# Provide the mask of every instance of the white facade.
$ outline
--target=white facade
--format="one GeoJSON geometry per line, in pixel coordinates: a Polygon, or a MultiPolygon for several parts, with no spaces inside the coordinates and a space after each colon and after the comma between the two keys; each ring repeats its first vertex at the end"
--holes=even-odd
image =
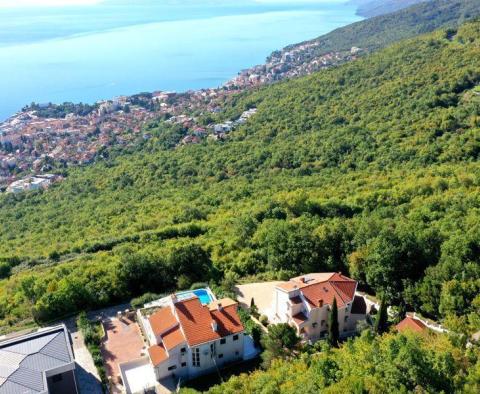
{"type": "Polygon", "coordinates": [[[138,320],[150,345],[149,353],[155,376],[158,381],[169,377],[180,378],[186,380],[210,373],[229,364],[244,360],[244,347],[245,339],[244,329],[236,312],[238,305],[235,301],[229,299],[217,300],[213,295],[211,304],[200,306],[200,301],[192,302],[196,297],[180,300],[174,295],[161,300],[161,306],[154,314],[145,316],[137,312],[138,320]],[[196,336],[197,331],[202,333],[200,337],[196,336]],[[236,322],[232,327],[232,319],[236,322]],[[205,338],[203,343],[199,338],[205,338]]]}
{"type": "Polygon", "coordinates": [[[227,364],[233,363],[244,359],[244,332],[217,340],[198,345],[190,348],[187,344],[175,348],[170,351],[168,359],[154,368],[156,377],[159,380],[172,375],[186,379],[190,379],[213,372],[218,368],[221,368],[227,364]]]}
{"type": "MultiPolygon", "coordinates": [[[[340,336],[347,336],[352,334],[356,330],[357,322],[365,319],[365,313],[352,313],[352,306],[355,299],[356,283],[346,278],[345,282],[350,282],[350,297],[340,292],[334,287],[338,281],[325,279],[319,280],[313,279],[309,282],[302,282],[303,278],[295,278],[286,286],[279,286],[275,287],[272,309],[273,313],[273,323],[286,323],[296,328],[299,335],[305,340],[313,342],[326,336],[328,332],[328,320],[333,297],[337,298],[339,332],[340,336]],[[304,292],[308,294],[306,290],[312,286],[317,286],[316,294],[318,295],[313,305],[311,296],[307,299],[304,292]]],[[[311,274],[321,276],[326,274],[311,274]]]]}
{"type": "Polygon", "coordinates": [[[11,183],[7,188],[7,193],[18,193],[26,191],[38,190],[43,188],[47,188],[51,183],[51,179],[40,177],[32,177],[20,180],[11,183]]]}

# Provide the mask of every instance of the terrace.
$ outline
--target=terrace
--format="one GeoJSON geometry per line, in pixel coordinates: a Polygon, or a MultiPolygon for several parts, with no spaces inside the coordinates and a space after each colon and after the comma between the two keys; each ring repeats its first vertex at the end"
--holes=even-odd
{"type": "MultiPolygon", "coordinates": [[[[217,300],[215,296],[209,287],[205,287],[207,288],[202,288],[193,290],[189,290],[176,293],[175,294],[178,300],[184,300],[195,297],[198,297],[203,305],[207,305],[212,302],[217,300]]],[[[170,296],[167,296],[148,303],[144,305],[145,309],[157,308],[164,307],[168,305],[170,301],[170,296]]]]}
{"type": "Polygon", "coordinates": [[[144,341],[142,337],[140,329],[134,318],[134,314],[131,316],[123,315],[116,318],[112,318],[102,321],[105,333],[105,338],[101,347],[102,356],[105,363],[108,377],[113,389],[112,393],[118,393],[122,392],[121,383],[122,383],[120,366],[121,364],[142,358],[146,353],[146,349],[144,341]]]}

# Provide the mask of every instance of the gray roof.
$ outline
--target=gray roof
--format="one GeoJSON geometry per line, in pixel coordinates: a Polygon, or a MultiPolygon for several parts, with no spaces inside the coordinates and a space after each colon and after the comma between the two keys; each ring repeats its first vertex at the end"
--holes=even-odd
{"type": "Polygon", "coordinates": [[[47,391],[45,375],[45,371],[47,371],[73,362],[73,356],[66,327],[62,325],[37,332],[6,341],[0,343],[0,394],[33,394],[42,393],[47,391]]]}

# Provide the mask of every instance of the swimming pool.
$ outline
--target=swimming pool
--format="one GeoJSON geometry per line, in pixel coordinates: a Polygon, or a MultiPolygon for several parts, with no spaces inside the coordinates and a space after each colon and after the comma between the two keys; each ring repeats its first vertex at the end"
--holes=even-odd
{"type": "Polygon", "coordinates": [[[212,302],[215,298],[209,289],[198,289],[196,290],[186,291],[178,293],[176,293],[176,295],[179,300],[183,300],[197,296],[202,304],[208,304],[212,302]]]}

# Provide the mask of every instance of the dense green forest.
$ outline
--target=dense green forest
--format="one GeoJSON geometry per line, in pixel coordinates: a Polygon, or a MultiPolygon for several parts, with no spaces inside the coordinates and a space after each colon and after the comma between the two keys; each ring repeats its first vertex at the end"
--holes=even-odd
{"type": "Polygon", "coordinates": [[[281,278],[307,271],[342,271],[359,280],[363,289],[384,294],[390,303],[406,303],[411,308],[442,321],[459,331],[470,333],[479,329],[480,287],[480,166],[477,159],[480,153],[480,22],[405,41],[345,66],[233,96],[219,117],[230,120],[254,105],[259,113],[222,143],[207,141],[199,145],[167,150],[172,131],[161,122],[150,127],[154,137],[131,152],[111,152],[107,159],[86,168],[70,168],[67,180],[45,191],[0,197],[0,273],[3,278],[0,288],[0,322],[4,328],[29,323],[33,317],[44,322],[82,309],[99,307],[145,293],[188,287],[194,282],[211,280],[221,285],[243,278],[281,278]]]}
{"type": "MultiPolygon", "coordinates": [[[[269,369],[233,377],[226,382],[208,390],[208,394],[225,394],[248,393],[277,394],[352,393],[358,394],[365,393],[456,393],[477,394],[480,387],[480,363],[474,349],[466,350],[445,335],[420,335],[411,333],[376,336],[365,330],[360,337],[349,341],[339,349],[331,348],[318,342],[314,349],[303,351],[296,357],[276,360],[269,369]]],[[[195,394],[196,390],[182,389],[181,394],[195,394]]]]}
{"type": "MultiPolygon", "coordinates": [[[[353,46],[366,49],[370,51],[380,49],[397,41],[433,31],[440,28],[454,28],[468,20],[480,16],[480,2],[476,0],[431,0],[385,15],[381,15],[342,27],[318,38],[306,42],[319,44],[312,51],[311,56],[319,56],[332,51],[349,51],[353,46]]],[[[392,2],[387,2],[387,7],[392,2]]],[[[286,48],[296,47],[294,45],[286,48]]],[[[379,12],[384,13],[385,9],[379,12]]]]}

